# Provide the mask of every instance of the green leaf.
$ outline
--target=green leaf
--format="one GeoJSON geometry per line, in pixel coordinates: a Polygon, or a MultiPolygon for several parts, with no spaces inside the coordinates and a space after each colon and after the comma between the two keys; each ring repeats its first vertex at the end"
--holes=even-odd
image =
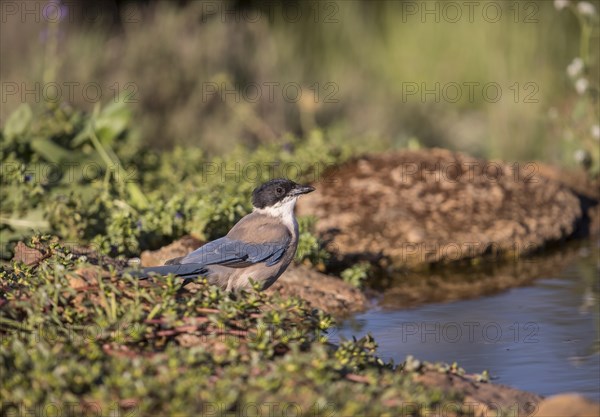
{"type": "Polygon", "coordinates": [[[14,229],[29,230],[34,230],[44,232],[50,230],[49,222],[45,218],[45,210],[41,208],[38,209],[30,210],[24,215],[20,215],[16,214],[12,217],[0,217],[0,224],[7,225],[14,229]]]}
{"type": "Polygon", "coordinates": [[[31,109],[28,104],[21,104],[8,118],[4,130],[4,136],[7,138],[8,142],[11,142],[19,136],[22,135],[29,129],[33,116],[31,109]]]}
{"type": "Polygon", "coordinates": [[[126,130],[130,122],[131,116],[131,112],[127,105],[121,102],[112,103],[103,109],[95,120],[96,133],[100,141],[104,144],[110,144],[122,133],[126,130]]]}
{"type": "Polygon", "coordinates": [[[32,149],[41,156],[47,161],[55,163],[59,163],[73,158],[72,154],[69,150],[65,149],[53,142],[48,138],[36,138],[32,140],[31,145],[32,149]]]}

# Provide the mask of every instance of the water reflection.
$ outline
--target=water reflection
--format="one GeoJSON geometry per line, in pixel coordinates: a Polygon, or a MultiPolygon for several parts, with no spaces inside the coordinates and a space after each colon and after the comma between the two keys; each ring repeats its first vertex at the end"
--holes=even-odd
{"type": "MultiPolygon", "coordinates": [[[[406,290],[390,291],[383,299],[383,306],[343,322],[335,336],[349,338],[371,333],[379,343],[379,355],[401,363],[409,353],[422,360],[451,362],[456,361],[469,372],[480,372],[487,368],[497,382],[546,395],[570,391],[578,392],[600,401],[600,370],[599,273],[598,246],[589,244],[564,247],[558,252],[537,258],[535,266],[513,265],[514,272],[538,270],[539,275],[532,274],[514,278],[532,285],[507,290],[496,295],[442,304],[438,303],[403,310],[390,298],[395,294],[407,294],[406,290]]],[[[465,283],[458,280],[451,286],[464,289],[465,283]]],[[[494,276],[484,278],[491,282],[494,276]]],[[[504,268],[501,273],[509,276],[504,268]]]]}

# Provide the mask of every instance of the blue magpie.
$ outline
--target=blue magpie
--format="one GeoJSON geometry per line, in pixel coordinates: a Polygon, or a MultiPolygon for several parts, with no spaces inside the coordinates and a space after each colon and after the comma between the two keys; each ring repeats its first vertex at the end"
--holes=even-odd
{"type": "Polygon", "coordinates": [[[199,276],[207,277],[208,282],[229,291],[250,287],[250,279],[260,284],[262,289],[270,287],[286,269],[294,257],[298,243],[298,224],[294,214],[294,210],[297,199],[303,194],[309,193],[315,190],[313,186],[301,185],[286,179],[273,179],[254,189],[252,196],[253,212],[244,217],[223,237],[208,243],[185,256],[169,260],[162,266],[144,268],[140,271],[130,272],[133,276],[143,279],[153,275],[165,275],[172,274],[187,279],[199,276]]]}

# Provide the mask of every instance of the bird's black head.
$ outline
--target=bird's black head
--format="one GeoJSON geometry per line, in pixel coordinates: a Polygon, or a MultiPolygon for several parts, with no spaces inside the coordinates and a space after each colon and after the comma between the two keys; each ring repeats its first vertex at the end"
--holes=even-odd
{"type": "Polygon", "coordinates": [[[256,188],[253,192],[252,201],[253,206],[260,209],[274,206],[278,203],[290,200],[304,194],[309,193],[315,190],[315,188],[311,186],[300,185],[290,180],[284,179],[273,179],[256,188]]]}

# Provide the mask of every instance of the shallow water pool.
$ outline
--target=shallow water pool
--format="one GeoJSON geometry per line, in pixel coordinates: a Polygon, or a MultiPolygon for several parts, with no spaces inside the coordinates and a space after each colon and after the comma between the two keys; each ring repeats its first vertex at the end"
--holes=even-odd
{"type": "Polygon", "coordinates": [[[376,308],[342,322],[332,336],[332,341],[371,333],[379,345],[379,356],[387,360],[392,359],[397,363],[403,362],[407,355],[428,361],[456,362],[469,373],[479,373],[487,369],[495,382],[538,393],[545,396],[565,392],[577,392],[600,402],[600,359],[599,278],[598,242],[578,246],[571,257],[553,273],[546,273],[526,287],[514,288],[495,295],[470,300],[431,304],[409,309],[376,308]]]}

